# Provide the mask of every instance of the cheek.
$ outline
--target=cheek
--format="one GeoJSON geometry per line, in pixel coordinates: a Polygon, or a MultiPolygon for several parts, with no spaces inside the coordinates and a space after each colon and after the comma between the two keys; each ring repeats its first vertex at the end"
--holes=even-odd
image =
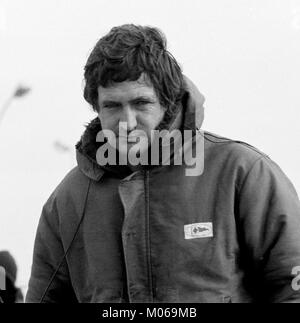
{"type": "Polygon", "coordinates": [[[156,128],[160,123],[163,119],[164,115],[165,114],[163,110],[159,109],[161,110],[156,110],[156,112],[152,115],[151,119],[151,123],[152,129],[156,128]]]}
{"type": "Polygon", "coordinates": [[[141,117],[141,123],[143,123],[143,126],[148,129],[151,130],[157,127],[160,122],[161,122],[163,118],[165,113],[164,110],[155,108],[150,112],[152,113],[146,113],[142,116],[141,117]]]}
{"type": "Polygon", "coordinates": [[[158,122],[159,123],[163,120],[165,113],[166,110],[164,109],[160,109],[160,112],[157,114],[159,115],[158,122]]]}
{"type": "Polygon", "coordinates": [[[117,123],[118,123],[118,119],[110,113],[106,112],[105,110],[101,110],[98,114],[98,117],[101,123],[103,129],[113,129],[115,128],[117,123]]]}

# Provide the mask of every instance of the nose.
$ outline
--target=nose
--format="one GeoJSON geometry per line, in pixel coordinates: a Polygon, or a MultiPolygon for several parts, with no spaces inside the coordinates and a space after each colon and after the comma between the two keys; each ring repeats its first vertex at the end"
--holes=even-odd
{"type": "Polygon", "coordinates": [[[132,131],[133,130],[137,127],[137,119],[136,111],[129,106],[124,106],[122,116],[120,121],[122,122],[126,122],[127,124],[127,128],[128,132],[132,131]]]}

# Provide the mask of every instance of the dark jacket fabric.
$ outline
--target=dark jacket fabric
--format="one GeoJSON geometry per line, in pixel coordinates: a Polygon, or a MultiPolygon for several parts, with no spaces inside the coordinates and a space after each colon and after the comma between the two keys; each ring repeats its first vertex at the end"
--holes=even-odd
{"type": "MultiPolygon", "coordinates": [[[[179,166],[175,165],[151,167],[132,173],[125,167],[99,167],[95,160],[97,146],[95,140],[96,134],[101,128],[100,122],[96,119],[90,123],[77,147],[78,165],[62,181],[45,204],[39,223],[35,243],[32,270],[26,302],[39,302],[47,287],[43,302],[228,302],[300,302],[300,293],[292,288],[293,268],[300,265],[300,202],[294,187],[278,166],[267,156],[248,144],[224,138],[204,131],[204,172],[199,176],[186,176],[185,165],[179,166]],[[188,239],[185,232],[186,226],[197,231],[193,239],[188,239]],[[211,230],[210,235],[202,235],[201,230],[211,230]],[[61,265],[54,278],[52,276],[61,261],[61,265]],[[66,260],[62,260],[67,251],[66,260]]],[[[200,129],[204,118],[203,97],[192,84],[188,83],[183,105],[181,122],[184,129],[200,129]]]]}

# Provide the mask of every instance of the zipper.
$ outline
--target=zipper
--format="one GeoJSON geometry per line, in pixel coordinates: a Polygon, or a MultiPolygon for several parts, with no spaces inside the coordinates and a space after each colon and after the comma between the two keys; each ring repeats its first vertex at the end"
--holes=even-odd
{"type": "Polygon", "coordinates": [[[153,281],[152,267],[151,256],[151,246],[150,225],[150,219],[149,202],[150,204],[149,197],[149,171],[145,169],[144,174],[144,180],[145,202],[145,222],[146,220],[145,227],[146,246],[147,258],[148,277],[150,293],[151,298],[151,302],[153,302],[155,297],[155,291],[153,281]]]}

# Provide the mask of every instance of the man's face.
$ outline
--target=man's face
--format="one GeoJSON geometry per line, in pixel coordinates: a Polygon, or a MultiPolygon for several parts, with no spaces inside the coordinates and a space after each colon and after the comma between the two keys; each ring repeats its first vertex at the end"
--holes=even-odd
{"type": "Polygon", "coordinates": [[[151,137],[151,131],[157,127],[164,117],[165,109],[160,105],[159,100],[151,83],[150,83],[143,74],[137,81],[126,81],[118,83],[114,83],[110,86],[105,88],[101,86],[98,87],[98,100],[99,112],[98,116],[101,122],[102,129],[111,130],[116,134],[117,144],[120,153],[127,154],[128,150],[136,143],[130,141],[135,137],[129,134],[134,130],[142,130],[147,136],[148,142],[150,145],[151,137]],[[126,123],[128,138],[119,135],[119,122],[126,123]]]}

